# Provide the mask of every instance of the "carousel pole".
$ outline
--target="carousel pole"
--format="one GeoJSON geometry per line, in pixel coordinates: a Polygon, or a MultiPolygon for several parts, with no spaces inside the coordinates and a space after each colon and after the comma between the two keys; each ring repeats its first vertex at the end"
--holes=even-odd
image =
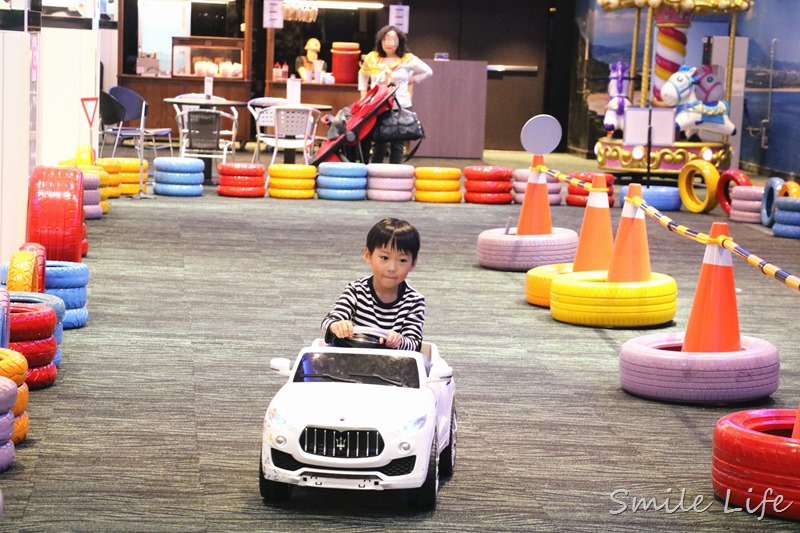
{"type": "Polygon", "coordinates": [[[729,102],[731,101],[734,60],[735,48],[735,43],[737,20],[737,14],[732,12],[729,34],[729,46],[727,64],[726,86],[725,99],[729,102]]]}
{"type": "Polygon", "coordinates": [[[639,37],[639,28],[641,16],[641,8],[637,7],[635,11],[632,52],[631,50],[630,70],[629,71],[632,78],[628,91],[628,97],[631,102],[634,102],[635,86],[636,64],[638,47],[639,37]]]}
{"type": "Polygon", "coordinates": [[[644,52],[642,72],[642,80],[640,100],[640,107],[648,107],[648,101],[650,69],[651,50],[652,44],[652,31],[654,16],[654,11],[653,7],[648,7],[648,11],[646,27],[645,43],[644,52]]]}

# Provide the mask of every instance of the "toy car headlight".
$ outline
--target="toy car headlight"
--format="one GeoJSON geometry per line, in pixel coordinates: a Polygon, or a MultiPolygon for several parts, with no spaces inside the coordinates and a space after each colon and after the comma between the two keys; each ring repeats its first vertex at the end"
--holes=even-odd
{"type": "Polygon", "coordinates": [[[276,408],[273,408],[268,411],[268,422],[270,426],[277,428],[286,428],[290,426],[289,420],[280,414],[276,408]]]}
{"type": "Polygon", "coordinates": [[[410,420],[398,427],[397,432],[398,435],[403,435],[407,434],[412,433],[422,428],[425,424],[427,420],[427,415],[424,415],[410,420]]]}

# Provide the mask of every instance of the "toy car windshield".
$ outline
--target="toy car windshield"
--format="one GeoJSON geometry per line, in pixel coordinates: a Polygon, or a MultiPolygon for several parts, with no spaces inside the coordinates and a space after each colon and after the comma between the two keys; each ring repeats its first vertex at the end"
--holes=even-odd
{"type": "Polygon", "coordinates": [[[307,382],[336,381],[404,387],[409,388],[419,388],[419,373],[416,358],[405,356],[396,356],[381,354],[347,353],[335,352],[309,352],[302,355],[293,379],[294,382],[307,382]]]}

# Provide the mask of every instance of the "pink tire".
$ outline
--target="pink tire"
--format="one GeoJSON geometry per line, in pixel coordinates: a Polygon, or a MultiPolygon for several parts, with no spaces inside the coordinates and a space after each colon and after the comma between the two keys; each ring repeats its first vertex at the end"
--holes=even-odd
{"type": "Polygon", "coordinates": [[[577,233],[570,229],[553,227],[552,233],[543,235],[516,235],[516,228],[511,228],[510,233],[505,235],[505,228],[501,228],[486,230],[479,234],[477,244],[478,262],[481,266],[498,270],[527,271],[535,267],[547,264],[562,263],[571,263],[574,259],[578,239],[577,233]]]}
{"type": "Polygon", "coordinates": [[[750,223],[761,224],[761,216],[760,212],[740,211],[733,208],[730,212],[730,220],[738,222],[750,223]]]}
{"type": "Polygon", "coordinates": [[[733,352],[680,352],[685,332],[674,332],[636,337],[624,343],[620,351],[619,367],[622,388],[632,394],[650,399],[684,403],[707,404],[749,401],[766,397],[777,390],[779,382],[780,359],[777,348],[769,342],[753,337],[741,336],[742,351],[733,352]]]}
{"type": "Polygon", "coordinates": [[[761,202],[765,190],[763,186],[737,186],[732,189],[731,196],[732,201],[735,200],[756,200],[761,202]]]}
{"type": "Polygon", "coordinates": [[[372,177],[396,179],[413,179],[415,174],[415,166],[404,164],[371,163],[367,165],[367,173],[368,177],[372,177]]]}
{"type": "Polygon", "coordinates": [[[731,202],[732,210],[743,212],[756,212],[760,213],[761,205],[761,200],[745,200],[733,199],[731,202]]]}
{"type": "Polygon", "coordinates": [[[367,188],[367,199],[377,201],[387,201],[398,202],[411,201],[413,198],[413,191],[374,189],[367,188]]]}
{"type": "Polygon", "coordinates": [[[375,190],[409,191],[413,191],[415,179],[413,178],[392,178],[374,177],[370,176],[367,180],[367,188],[375,190]]]}

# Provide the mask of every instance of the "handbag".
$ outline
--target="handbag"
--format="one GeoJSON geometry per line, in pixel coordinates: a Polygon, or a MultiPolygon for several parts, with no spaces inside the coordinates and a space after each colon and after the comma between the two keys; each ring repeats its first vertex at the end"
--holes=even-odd
{"type": "Polygon", "coordinates": [[[373,139],[378,142],[386,142],[424,139],[425,136],[423,128],[416,114],[408,109],[397,106],[390,109],[378,117],[373,135],[373,139]]]}

